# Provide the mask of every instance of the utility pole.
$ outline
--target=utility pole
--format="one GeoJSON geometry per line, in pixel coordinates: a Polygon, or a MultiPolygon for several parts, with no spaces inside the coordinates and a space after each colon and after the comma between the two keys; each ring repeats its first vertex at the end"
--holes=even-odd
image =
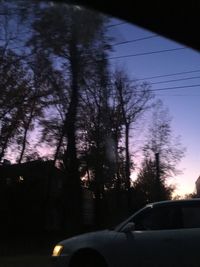
{"type": "Polygon", "coordinates": [[[156,167],[156,199],[157,201],[161,200],[161,192],[160,183],[161,185],[160,180],[160,156],[158,152],[156,154],[155,152],[156,167]]]}

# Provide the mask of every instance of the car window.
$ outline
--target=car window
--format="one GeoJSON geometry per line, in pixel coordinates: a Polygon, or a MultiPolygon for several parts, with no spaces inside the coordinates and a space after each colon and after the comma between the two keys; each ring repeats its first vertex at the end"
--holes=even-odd
{"type": "Polygon", "coordinates": [[[163,230],[172,229],[195,228],[200,228],[200,207],[196,206],[186,206],[184,207],[163,207],[150,209],[143,213],[137,216],[132,220],[135,224],[135,229],[138,230],[163,230]]]}
{"type": "Polygon", "coordinates": [[[200,207],[184,207],[183,209],[182,207],[183,221],[183,227],[186,228],[200,228],[200,207]]]}
{"type": "Polygon", "coordinates": [[[179,208],[175,207],[172,208],[168,207],[162,207],[158,208],[154,208],[148,211],[147,213],[140,216],[134,220],[136,230],[158,230],[177,229],[182,228],[182,218],[181,211],[179,208]]]}

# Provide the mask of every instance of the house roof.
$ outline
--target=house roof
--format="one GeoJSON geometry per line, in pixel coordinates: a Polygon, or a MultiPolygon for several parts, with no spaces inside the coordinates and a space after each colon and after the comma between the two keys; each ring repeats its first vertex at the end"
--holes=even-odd
{"type": "Polygon", "coordinates": [[[10,178],[22,175],[32,176],[36,177],[35,176],[41,177],[44,173],[55,173],[56,171],[56,175],[63,175],[63,172],[54,166],[54,162],[50,160],[48,161],[34,160],[36,161],[31,161],[19,164],[3,165],[0,166],[0,178],[6,178],[8,175],[10,178]]]}

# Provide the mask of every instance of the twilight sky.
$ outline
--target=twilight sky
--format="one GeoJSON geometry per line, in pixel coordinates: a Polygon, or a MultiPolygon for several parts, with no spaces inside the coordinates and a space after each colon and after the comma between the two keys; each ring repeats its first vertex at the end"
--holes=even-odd
{"type": "Polygon", "coordinates": [[[200,53],[181,44],[157,35],[154,33],[135,26],[131,24],[126,23],[118,25],[122,20],[112,19],[109,25],[116,25],[109,28],[109,34],[116,39],[112,43],[117,43],[132,40],[146,38],[146,39],[114,46],[114,50],[110,56],[111,58],[120,56],[140,54],[148,52],[180,48],[185,47],[183,49],[146,55],[133,56],[109,60],[113,67],[124,67],[128,72],[131,78],[139,79],[157,76],[170,75],[164,77],[145,79],[152,84],[152,89],[156,89],[171,88],[167,90],[154,91],[156,98],[160,98],[169,109],[170,114],[173,118],[172,123],[172,129],[175,135],[181,135],[181,139],[183,146],[187,149],[185,156],[177,167],[182,170],[182,174],[175,177],[169,181],[177,186],[176,194],[184,194],[193,192],[195,188],[195,182],[200,174],[200,146],[199,142],[200,130],[199,116],[200,112],[200,107],[199,103],[200,97],[200,53]],[[177,73],[183,73],[181,74],[173,75],[177,73]],[[181,87],[175,89],[173,87],[181,87]]]}

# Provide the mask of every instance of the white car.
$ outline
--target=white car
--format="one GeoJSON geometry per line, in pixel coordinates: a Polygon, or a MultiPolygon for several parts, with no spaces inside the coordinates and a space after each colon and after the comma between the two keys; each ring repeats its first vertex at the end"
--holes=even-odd
{"type": "Polygon", "coordinates": [[[72,237],[57,244],[53,251],[54,266],[67,267],[143,267],[151,266],[156,267],[180,267],[196,267],[200,266],[200,199],[194,199],[188,200],[166,201],[149,204],[112,230],[107,230],[84,234],[79,236],[72,237]]]}

